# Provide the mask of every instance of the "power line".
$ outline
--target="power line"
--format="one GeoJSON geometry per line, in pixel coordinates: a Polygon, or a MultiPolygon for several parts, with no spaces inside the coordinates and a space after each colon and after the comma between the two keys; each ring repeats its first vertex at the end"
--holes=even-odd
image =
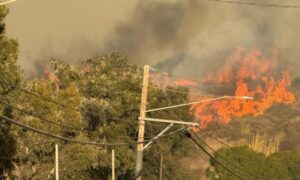
{"type": "Polygon", "coordinates": [[[62,107],[67,108],[72,110],[81,112],[80,109],[79,109],[75,107],[68,106],[64,104],[49,98],[43,96],[32,92],[22,88],[19,88],[19,90],[23,92],[31,95],[42,99],[49,102],[56,104],[62,107]]]}
{"type": "Polygon", "coordinates": [[[177,75],[163,71],[157,69],[152,67],[150,67],[151,72],[152,71],[159,72],[159,73],[164,75],[167,76],[172,76],[176,78],[189,80],[192,81],[197,82],[197,80],[190,78],[178,75],[177,75]]]}
{"type": "MultiPolygon", "coordinates": [[[[231,148],[231,146],[222,141],[215,137],[207,134],[208,133],[203,130],[201,129],[199,130],[203,132],[202,134],[211,138],[223,145],[227,147],[225,148],[231,148]]],[[[211,147],[202,139],[197,135],[195,134],[197,133],[193,132],[198,138],[199,139],[205,144],[212,150],[213,150],[212,147],[211,147]]],[[[249,161],[252,159],[246,156],[244,157],[249,161]]],[[[216,154],[218,154],[217,151],[216,154]]]]}
{"type": "MultiPolygon", "coordinates": [[[[35,93],[31,91],[29,91],[23,88],[19,88],[15,86],[14,88],[17,88],[18,90],[27,94],[29,94],[38,98],[40,98],[45,101],[47,101],[60,106],[60,107],[67,108],[71,110],[76,111],[82,114],[83,112],[79,109],[75,107],[69,106],[54,100],[48,97],[43,96],[39,94],[35,93]]],[[[119,122],[125,123],[125,122],[119,119],[110,117],[107,119],[119,122]]],[[[98,116],[100,114],[88,111],[87,114],[92,115],[98,116]]],[[[49,122],[51,120],[44,120],[46,121],[50,123],[54,124],[56,123],[49,122]]],[[[157,126],[165,126],[163,125],[158,125],[152,124],[150,125],[157,126]]],[[[74,130],[77,128],[67,127],[74,130]]],[[[6,83],[0,80],[0,83],[4,83],[4,84],[6,83]]],[[[29,114],[27,113],[29,112],[25,113],[23,109],[23,113],[29,114]]],[[[19,109],[14,108],[16,107],[13,108],[17,110],[19,109]]],[[[138,124],[138,122],[136,122],[134,123],[138,124]]],[[[30,114],[28,115],[32,115],[34,114],[30,114]]],[[[6,105],[8,106],[7,102],[6,105]]],[[[18,110],[20,111],[20,109],[18,110]]]]}
{"type": "MultiPolygon", "coordinates": [[[[50,120],[42,117],[43,116],[39,116],[35,114],[24,110],[11,105],[0,100],[0,103],[5,105],[6,106],[18,111],[24,114],[26,114],[33,117],[37,118],[45,122],[59,126],[67,129],[74,130],[80,132],[92,133],[96,134],[98,134],[93,131],[85,129],[77,128],[66,125],[62,123],[60,123],[53,121],[50,120]]],[[[99,133],[98,135],[100,135],[99,133]]]]}
{"type": "Polygon", "coordinates": [[[11,105],[0,100],[0,103],[5,105],[6,106],[16,110],[20,112],[28,115],[39,119],[46,122],[56,125],[60,126],[64,128],[78,131],[83,131],[83,129],[75,128],[70,126],[64,125],[64,124],[49,120],[40,116],[34,114],[26,111],[24,110],[11,105]]]}
{"type": "MultiPolygon", "coordinates": [[[[193,79],[188,77],[184,77],[182,76],[176,75],[166,72],[158,70],[152,67],[150,67],[150,70],[158,72],[166,76],[172,76],[179,79],[184,79],[195,82],[198,84],[199,84],[198,80],[193,79]]],[[[201,87],[197,85],[198,86],[194,85],[193,86],[189,86],[190,88],[194,88],[200,91],[201,92],[206,92],[217,95],[221,93],[211,90],[210,90],[206,88],[201,87]]]]}
{"type": "MultiPolygon", "coordinates": [[[[64,128],[74,130],[80,132],[93,133],[97,135],[101,135],[93,131],[79,128],[72,127],[64,124],[62,123],[60,123],[53,121],[50,120],[34,114],[24,110],[11,105],[0,100],[0,103],[5,105],[6,106],[21,112],[22,113],[26,114],[33,117],[37,118],[48,123],[63,127],[64,128]]],[[[159,127],[165,127],[165,125],[149,124],[151,125],[159,127]]],[[[154,137],[144,137],[147,139],[151,139],[154,137]]],[[[138,122],[135,122],[135,124],[138,124],[138,122]]],[[[176,126],[181,126],[179,125],[178,125],[176,126]]]]}
{"type": "Polygon", "coordinates": [[[190,92],[186,91],[182,91],[173,89],[165,88],[157,88],[163,90],[170,92],[173,92],[182,94],[193,95],[202,95],[204,94],[190,92]]]}
{"type": "MultiPolygon", "coordinates": [[[[79,109],[75,107],[68,106],[64,104],[47,97],[43,96],[33,92],[27,90],[23,88],[17,87],[16,86],[14,87],[20,90],[20,91],[31,95],[42,99],[45,101],[47,101],[55,104],[60,106],[64,108],[67,108],[71,110],[76,111],[80,113],[81,113],[83,112],[79,109]]],[[[93,112],[89,112],[88,110],[87,114],[94,115],[98,116],[99,114],[93,112]]],[[[122,122],[120,119],[110,118],[109,119],[122,122]]],[[[0,80],[0,84],[1,83],[7,84],[6,83],[0,80]]],[[[174,90],[168,90],[171,91],[178,92],[180,91],[174,90]]],[[[45,121],[47,121],[46,119],[45,121]]],[[[72,129],[74,129],[73,127],[72,129]]]]}
{"type": "MultiPolygon", "coordinates": [[[[31,95],[42,99],[49,102],[56,104],[64,108],[68,108],[69,109],[81,113],[83,112],[79,109],[75,107],[68,106],[64,104],[54,100],[48,97],[43,96],[33,92],[27,90],[23,88],[19,88],[15,86],[13,86],[23,92],[31,95]]],[[[54,124],[67,128],[79,131],[94,132],[92,131],[87,130],[83,129],[80,129],[68,126],[61,123],[54,122],[41,117],[36,115],[32,113],[27,112],[18,108],[14,107],[10,105],[11,108],[15,109],[22,112],[23,113],[33,116],[42,120],[46,122],[54,124]]],[[[123,121],[122,120],[110,117],[109,120],[117,121],[118,122],[127,123],[123,121]]],[[[94,115],[98,116],[99,114],[93,112],[89,112],[88,110],[87,114],[94,115]]],[[[150,124],[148,125],[157,126],[162,126],[166,127],[163,125],[150,124]]],[[[0,83],[4,83],[4,84],[6,83],[0,80],[0,83]]],[[[138,122],[135,122],[135,124],[138,124],[138,122]]],[[[8,106],[9,106],[9,104],[5,103],[8,106]]],[[[2,102],[3,103],[4,105],[4,102],[2,102]]]]}
{"type": "MultiPolygon", "coordinates": [[[[75,107],[68,106],[64,104],[59,102],[47,97],[45,97],[36,93],[32,92],[20,87],[17,87],[15,84],[13,88],[15,88],[22,92],[27,93],[25,94],[29,94],[36,97],[43,99],[45,101],[47,101],[60,106],[66,108],[71,109],[76,111],[80,111],[81,113],[80,109],[79,109],[75,107]]],[[[0,79],[0,83],[3,85],[4,83],[4,85],[8,85],[7,83],[1,80],[0,79]]]]}
{"type": "Polygon", "coordinates": [[[194,92],[186,91],[182,91],[174,89],[166,88],[161,88],[159,87],[157,88],[165,91],[177,93],[182,94],[192,95],[199,96],[203,96],[207,97],[208,96],[212,96],[212,97],[216,95],[215,93],[212,95],[213,94],[209,95],[208,94],[202,95],[204,94],[200,93],[201,91],[194,92]]]}
{"type": "Polygon", "coordinates": [[[205,136],[210,137],[212,139],[213,139],[219,143],[227,147],[231,147],[226,143],[213,136],[208,134],[207,132],[202,129],[200,129],[198,130],[202,132],[201,133],[205,136]]]}
{"type": "MultiPolygon", "coordinates": [[[[71,110],[79,112],[81,115],[83,112],[81,110],[75,107],[68,106],[64,104],[47,97],[32,92],[22,88],[16,88],[20,91],[42,99],[45,101],[51,102],[52,103],[58,105],[63,108],[67,108],[71,110]]],[[[88,113],[86,114],[98,116],[100,114],[92,112],[89,111],[85,113],[88,113]]],[[[109,117],[111,118],[107,118],[114,121],[124,122],[123,121],[119,119],[113,118],[109,117]]],[[[4,82],[2,81],[0,80],[0,82],[4,82]]],[[[74,129],[73,127],[72,129],[74,129]]]]}
{"type": "Polygon", "coordinates": [[[142,143],[151,142],[149,141],[154,141],[157,139],[164,137],[170,136],[183,130],[184,129],[180,129],[171,133],[167,134],[155,139],[153,138],[149,140],[145,140],[140,142],[124,143],[101,143],[89,141],[80,140],[69,138],[62,136],[53,134],[47,131],[46,131],[29,126],[15,120],[7,117],[7,116],[0,115],[0,118],[4,119],[6,121],[16,125],[30,131],[50,137],[56,139],[63,140],[75,143],[90,145],[98,146],[103,147],[123,146],[136,145],[142,143]]]}
{"type": "Polygon", "coordinates": [[[204,100],[200,100],[192,102],[184,103],[176,105],[169,106],[163,107],[152,109],[147,110],[144,112],[151,112],[163,110],[168,109],[180,107],[187,106],[200,103],[204,103],[218,100],[227,99],[235,99],[252,100],[253,98],[254,97],[242,96],[220,96],[222,97],[218,97],[204,100]]]}
{"type": "Polygon", "coordinates": [[[192,135],[189,131],[186,131],[186,136],[191,139],[192,139],[193,142],[206,154],[218,164],[221,166],[230,173],[236,177],[240,179],[245,180],[245,178],[236,173],[226,166],[221,162],[218,160],[205,149],[192,135]]]}
{"type": "Polygon", "coordinates": [[[222,159],[227,163],[230,164],[241,172],[245,173],[254,177],[258,177],[257,176],[247,171],[242,170],[240,167],[226,159],[225,157],[221,155],[217,152],[207,143],[203,140],[194,132],[193,133],[199,141],[209,148],[214,154],[222,159]]]}
{"type": "MultiPolygon", "coordinates": [[[[81,113],[83,112],[79,109],[75,107],[68,106],[64,104],[49,98],[32,92],[25,89],[18,89],[23,92],[34,96],[40,98],[44,100],[58,105],[64,108],[66,108],[76,111],[80,113],[81,113]]],[[[87,112],[87,114],[94,115],[98,116],[99,114],[92,112],[87,112]]],[[[122,122],[124,122],[119,119],[114,118],[110,118],[108,119],[122,122]]],[[[156,125],[152,124],[155,126],[164,126],[162,125],[156,125]]],[[[178,92],[177,90],[176,92],[178,92]]],[[[137,121],[136,123],[138,123],[137,121]]]]}
{"type": "Polygon", "coordinates": [[[244,5],[257,6],[270,7],[285,8],[290,8],[299,9],[300,7],[300,6],[288,5],[271,4],[267,4],[252,2],[243,2],[239,1],[225,0],[205,0],[208,1],[222,3],[235,4],[244,5]]]}

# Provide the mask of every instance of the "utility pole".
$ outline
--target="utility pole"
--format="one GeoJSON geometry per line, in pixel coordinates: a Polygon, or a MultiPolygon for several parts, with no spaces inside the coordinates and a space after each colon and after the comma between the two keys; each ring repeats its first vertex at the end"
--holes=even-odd
{"type": "Polygon", "coordinates": [[[115,154],[113,149],[112,152],[112,180],[115,180],[115,154]]]}
{"type": "MultiPolygon", "coordinates": [[[[147,65],[144,66],[143,81],[142,92],[140,108],[140,114],[138,132],[138,142],[143,142],[144,140],[144,136],[145,122],[144,118],[146,117],[146,113],[147,95],[148,86],[149,76],[149,66],[147,65]]],[[[141,174],[142,170],[143,156],[143,143],[141,143],[137,145],[136,167],[135,172],[135,176],[136,180],[141,180],[142,178],[141,174]]]]}
{"type": "Polygon", "coordinates": [[[58,180],[59,180],[59,170],[58,155],[58,146],[56,143],[55,148],[55,179],[58,180]]]}

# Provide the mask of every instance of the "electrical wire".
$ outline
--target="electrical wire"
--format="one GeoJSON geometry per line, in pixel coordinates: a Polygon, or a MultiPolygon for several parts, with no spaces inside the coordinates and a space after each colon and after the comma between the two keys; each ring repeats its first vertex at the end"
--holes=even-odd
{"type": "Polygon", "coordinates": [[[209,96],[213,97],[217,95],[215,94],[205,94],[205,95],[202,93],[200,93],[201,91],[192,92],[188,91],[183,91],[172,89],[166,88],[162,88],[158,87],[158,89],[166,91],[171,92],[182,94],[192,95],[197,96],[205,96],[205,97],[209,96]]]}
{"type": "Polygon", "coordinates": [[[206,154],[218,164],[221,166],[231,174],[240,179],[245,180],[246,180],[245,178],[236,173],[221,162],[218,160],[203,147],[192,135],[189,131],[186,131],[186,136],[191,139],[192,139],[193,142],[206,154]]]}
{"type": "MultiPolygon", "coordinates": [[[[29,91],[23,88],[20,88],[16,87],[15,85],[15,88],[18,88],[20,91],[31,95],[42,99],[45,101],[47,101],[55,104],[60,106],[64,108],[68,108],[68,109],[82,113],[83,112],[79,109],[75,107],[68,106],[64,104],[47,97],[45,97],[36,93],[29,91]]],[[[87,112],[87,114],[99,116],[97,115],[99,114],[91,112],[87,112]]],[[[113,120],[122,122],[124,122],[119,119],[110,118],[108,119],[113,120]]],[[[0,83],[4,83],[4,84],[6,83],[0,80],[0,83]]],[[[47,121],[46,119],[45,121],[47,121]]],[[[49,123],[51,123],[50,121],[49,123]]],[[[72,129],[74,129],[73,127],[72,129]]]]}
{"type": "Polygon", "coordinates": [[[135,145],[152,141],[154,141],[163,137],[167,137],[175,134],[181,131],[185,129],[180,129],[172,133],[166,134],[157,138],[153,138],[149,140],[145,140],[140,142],[124,143],[101,143],[89,141],[79,140],[66,137],[54,134],[53,134],[50,132],[35,128],[22,123],[18,121],[13,119],[6,116],[0,115],[0,118],[4,119],[6,121],[16,125],[27,130],[32,131],[39,134],[56,139],[67,141],[75,143],[90,145],[102,147],[109,147],[122,146],[126,146],[135,145]]]}
{"type": "MultiPolygon", "coordinates": [[[[201,133],[205,136],[209,137],[213,139],[217,142],[218,142],[223,145],[227,147],[225,148],[230,148],[231,146],[220,140],[213,136],[206,134],[208,133],[201,129],[199,130],[203,132],[201,133]]],[[[246,155],[245,158],[249,161],[251,161],[251,158],[248,158],[246,155]]],[[[199,137],[199,139],[201,139],[201,140],[204,144],[208,144],[206,143],[199,137]]],[[[209,145],[208,147],[213,151],[209,145]]],[[[218,154],[217,151],[216,154],[218,154]]],[[[257,174],[256,177],[258,177],[257,174]]],[[[261,177],[264,178],[266,177],[261,177]]],[[[224,159],[226,159],[225,157],[224,159]]]]}
{"type": "MultiPolygon", "coordinates": [[[[62,123],[58,123],[34,114],[26,111],[24,110],[11,105],[0,100],[0,103],[5,105],[6,106],[21,112],[22,113],[26,114],[33,117],[37,118],[48,123],[63,127],[64,128],[69,129],[80,132],[89,133],[93,133],[97,135],[102,135],[100,134],[99,134],[94,131],[88,130],[86,129],[76,128],[66,125],[62,123]]],[[[150,124],[148,125],[151,125],[159,127],[164,127],[167,125],[150,124]]],[[[154,137],[143,137],[146,139],[151,139],[154,137]]],[[[135,124],[138,124],[138,122],[135,122],[135,124]]],[[[181,127],[183,126],[181,125],[177,125],[181,127]]]]}
{"type": "MultiPolygon", "coordinates": [[[[59,105],[61,107],[69,109],[75,111],[82,113],[82,111],[78,108],[70,106],[64,104],[54,100],[48,97],[43,96],[33,92],[27,90],[23,88],[17,87],[16,86],[13,88],[16,88],[20,91],[27,94],[34,96],[48,102],[50,102],[54,104],[59,105]]],[[[87,112],[87,114],[94,115],[98,116],[99,114],[91,112],[87,112]]],[[[1,80],[0,79],[0,83],[3,83],[7,85],[6,83],[1,80]]],[[[118,120],[120,119],[116,119],[110,118],[112,120],[118,120]]]]}
{"type": "MultiPolygon", "coordinates": [[[[75,107],[69,106],[54,100],[48,97],[43,96],[33,92],[27,90],[22,88],[18,88],[18,90],[27,94],[29,94],[38,98],[43,99],[41,100],[47,101],[60,106],[61,107],[66,108],[81,113],[83,112],[79,109],[75,107]]],[[[110,117],[109,120],[111,120],[119,122],[126,123],[126,122],[119,119],[110,117]]],[[[98,116],[99,114],[92,112],[87,112],[87,114],[92,115],[98,116]]],[[[55,124],[55,121],[54,123],[49,121],[50,120],[45,120],[45,121],[50,123],[55,124]]],[[[151,124],[153,126],[163,126],[165,125],[161,125],[151,124]]],[[[75,130],[77,128],[67,127],[75,130]]],[[[0,80],[0,83],[4,83],[4,82],[0,80]]],[[[14,108],[16,107],[13,108],[17,110],[19,109],[14,108]]],[[[7,102],[6,105],[8,106],[7,102]]],[[[24,110],[23,113],[25,113],[24,110]]],[[[135,123],[138,124],[138,122],[135,123]]],[[[59,123],[57,124],[56,122],[57,126],[59,123]]],[[[67,126],[65,124],[66,128],[67,126]]],[[[18,110],[20,111],[20,109],[18,110]]],[[[27,112],[26,114],[28,114],[27,112]]]]}
{"type": "Polygon", "coordinates": [[[190,78],[185,77],[178,75],[173,74],[159,70],[153,67],[150,67],[150,70],[157,72],[160,72],[158,73],[162,74],[166,76],[170,76],[181,79],[187,79],[188,80],[197,82],[197,80],[190,78]]]}
{"type": "Polygon", "coordinates": [[[159,89],[170,92],[180,93],[180,94],[195,95],[202,95],[204,94],[198,93],[196,93],[184,91],[175,90],[166,88],[157,88],[159,89]]]}
{"type": "MultiPolygon", "coordinates": [[[[32,92],[28,91],[24,89],[19,88],[19,90],[25,93],[35,96],[44,100],[55,104],[61,106],[59,107],[67,108],[74,111],[79,112],[80,114],[84,113],[79,109],[74,107],[68,106],[64,104],[54,100],[32,92]]],[[[109,120],[116,121],[124,123],[127,123],[119,119],[110,117],[109,119],[108,117],[109,120]]],[[[99,115],[98,113],[90,112],[86,112],[87,114],[92,115],[98,116],[99,115]]],[[[44,121],[48,121],[50,120],[46,120],[44,121]]],[[[72,128],[70,129],[74,129],[74,130],[76,129],[72,128]]],[[[1,83],[1,79],[0,81],[1,83]]],[[[24,111],[23,113],[25,113],[24,111]]],[[[49,123],[51,123],[50,121],[49,123]]]]}
{"type": "Polygon", "coordinates": [[[252,100],[253,98],[254,97],[242,96],[220,96],[222,97],[218,97],[204,100],[200,100],[192,102],[184,103],[176,105],[168,106],[152,109],[147,110],[144,112],[151,112],[163,110],[168,109],[175,108],[179,107],[186,106],[194,104],[203,103],[213,101],[224,99],[237,99],[252,100]]]}
{"type": "MultiPolygon", "coordinates": [[[[197,80],[190,78],[177,75],[176,75],[166,72],[158,70],[152,67],[150,67],[150,70],[158,72],[166,76],[169,76],[174,77],[178,79],[184,79],[196,82],[197,84],[199,83],[198,80],[197,80]]],[[[201,92],[206,92],[212,94],[218,95],[221,93],[211,90],[209,90],[209,89],[194,85],[193,86],[189,86],[190,88],[194,88],[200,91],[201,92]]]]}
{"type": "MultiPolygon", "coordinates": [[[[44,100],[45,101],[47,101],[60,106],[66,108],[71,109],[76,111],[80,111],[81,110],[75,107],[68,106],[64,104],[59,102],[47,97],[45,97],[36,93],[32,92],[20,87],[17,87],[16,85],[12,88],[15,88],[22,92],[26,93],[44,100]]],[[[2,80],[0,80],[0,82],[2,85],[6,85],[7,86],[8,84],[2,80]]]]}
{"type": "Polygon", "coordinates": [[[198,133],[193,132],[193,133],[198,140],[212,151],[215,155],[216,156],[220,157],[222,159],[227,163],[231,165],[235,168],[239,170],[240,172],[245,173],[256,178],[257,176],[258,175],[254,175],[254,174],[247,171],[245,171],[235,164],[226,159],[225,157],[221,155],[217,152],[207,143],[196,134],[198,133]]]}
{"type": "MultiPolygon", "coordinates": [[[[190,128],[183,127],[179,128],[176,130],[167,134],[165,134],[158,137],[163,137],[167,135],[168,136],[170,136],[179,132],[182,131],[189,129],[190,128]]],[[[155,139],[157,136],[153,137],[152,136],[151,139],[155,139]]],[[[144,139],[149,139],[150,137],[144,137],[144,139]]]]}
{"type": "MultiPolygon", "coordinates": [[[[60,106],[64,108],[68,108],[68,109],[76,111],[80,113],[81,113],[83,112],[79,109],[75,107],[68,106],[64,104],[49,98],[43,96],[26,90],[24,89],[20,89],[22,92],[35,96],[44,100],[55,104],[60,106]]],[[[113,118],[109,118],[109,120],[118,121],[118,122],[122,122],[127,123],[119,119],[113,118]]],[[[94,115],[98,116],[99,114],[91,112],[87,112],[87,114],[94,115]]],[[[165,126],[163,125],[152,124],[150,125],[157,126],[165,126]]],[[[138,124],[138,122],[135,123],[138,124]]]]}
{"type": "Polygon", "coordinates": [[[76,128],[69,126],[68,126],[64,124],[49,120],[40,116],[34,114],[24,110],[11,105],[0,100],[0,103],[4,105],[20,112],[24,114],[26,114],[33,117],[37,118],[48,123],[63,127],[63,128],[79,131],[85,131],[84,129],[76,128]]]}
{"type": "MultiPolygon", "coordinates": [[[[33,92],[27,90],[23,88],[18,88],[20,91],[42,99],[45,101],[47,101],[60,106],[64,108],[68,108],[68,109],[82,113],[82,111],[76,107],[68,106],[64,104],[54,100],[48,97],[43,96],[33,92]]],[[[51,121],[44,118],[40,118],[42,120],[49,123],[54,124],[61,126],[65,128],[82,131],[92,132],[94,131],[92,131],[81,129],[76,128],[65,125],[64,124],[51,121]]],[[[20,109],[12,106],[6,103],[2,102],[2,104],[6,104],[4,105],[9,106],[12,108],[21,112],[35,117],[38,118],[37,116],[33,114],[20,109]]],[[[110,117],[109,120],[125,123],[128,123],[119,119],[110,117]]],[[[148,125],[160,127],[164,127],[166,125],[150,124],[148,125]]],[[[99,114],[91,112],[87,112],[87,114],[98,116],[99,114]]],[[[0,83],[4,83],[4,84],[6,83],[0,80],[0,83]]],[[[138,122],[135,122],[135,124],[138,124],[138,122]]],[[[178,126],[180,126],[179,124],[178,126]]]]}
{"type": "Polygon", "coordinates": [[[243,2],[239,1],[225,0],[204,0],[207,1],[216,2],[220,3],[235,4],[243,5],[258,6],[268,7],[285,8],[290,8],[299,9],[300,7],[300,6],[288,5],[271,4],[267,4],[252,2],[243,2]]]}
{"type": "Polygon", "coordinates": [[[43,96],[32,92],[22,88],[19,88],[19,90],[23,92],[31,95],[42,99],[49,102],[53,103],[62,107],[70,109],[76,111],[80,111],[80,109],[74,107],[68,106],[64,104],[49,98],[43,96]]]}
{"type": "Polygon", "coordinates": [[[226,143],[213,136],[208,134],[207,132],[202,129],[199,129],[199,130],[203,135],[208,137],[214,140],[223,145],[227,147],[231,147],[226,143]]]}

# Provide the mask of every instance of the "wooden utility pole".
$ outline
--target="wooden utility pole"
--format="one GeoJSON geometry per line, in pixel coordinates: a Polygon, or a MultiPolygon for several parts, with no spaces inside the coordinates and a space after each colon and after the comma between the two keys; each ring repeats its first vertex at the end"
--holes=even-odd
{"type": "Polygon", "coordinates": [[[55,179],[58,180],[59,180],[59,169],[58,154],[58,146],[56,143],[55,148],[55,179]]]}
{"type": "Polygon", "coordinates": [[[161,153],[160,158],[160,169],[159,180],[162,180],[163,178],[163,156],[161,153]]]}
{"type": "Polygon", "coordinates": [[[113,149],[112,152],[112,180],[115,180],[115,154],[113,149]]]}
{"type": "MultiPolygon", "coordinates": [[[[149,76],[149,66],[145,64],[144,68],[143,81],[142,92],[140,108],[140,112],[138,136],[138,142],[143,142],[144,140],[144,136],[145,122],[144,118],[146,117],[146,111],[147,99],[147,95],[149,76]]],[[[137,145],[136,167],[135,172],[135,176],[136,180],[141,180],[142,178],[141,174],[142,170],[143,156],[143,143],[141,143],[137,145]]]]}

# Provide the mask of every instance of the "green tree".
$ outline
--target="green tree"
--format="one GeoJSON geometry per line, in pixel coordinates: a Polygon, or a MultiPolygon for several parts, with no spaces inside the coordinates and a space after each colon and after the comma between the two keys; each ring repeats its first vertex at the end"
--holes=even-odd
{"type": "MultiPolygon", "coordinates": [[[[275,162],[282,165],[282,169],[277,169],[276,171],[280,172],[284,171],[284,173],[288,173],[290,175],[291,179],[299,179],[300,175],[300,152],[295,150],[293,151],[288,151],[278,152],[273,154],[266,159],[271,162],[275,162]]],[[[274,167],[273,165],[272,167],[274,167]]]]}
{"type": "MultiPolygon", "coordinates": [[[[138,120],[142,78],[142,70],[127,63],[127,58],[118,54],[114,53],[106,56],[88,59],[80,66],[70,65],[55,59],[51,61],[51,70],[45,79],[37,79],[25,82],[23,87],[28,91],[58,102],[64,105],[58,105],[29,93],[22,93],[16,105],[20,109],[25,110],[34,115],[34,117],[14,109],[11,116],[33,127],[71,138],[103,143],[136,142],[138,120]],[[55,125],[47,122],[39,117],[82,130],[80,131],[55,125]]],[[[23,129],[13,126],[12,131],[16,137],[17,145],[15,159],[11,161],[14,165],[13,177],[27,179],[45,179],[54,177],[53,161],[54,157],[54,144],[58,143],[60,148],[61,179],[107,179],[111,173],[111,148],[103,148],[57,141],[23,129]]],[[[164,154],[164,177],[168,179],[189,179],[194,176],[180,165],[180,160],[191,148],[181,135],[173,135],[153,143],[145,152],[143,178],[148,179],[156,179],[158,175],[160,154],[164,154]]],[[[116,155],[116,161],[117,177],[129,179],[134,178],[136,147],[130,145],[121,147],[115,147],[116,155]]],[[[180,94],[159,89],[155,84],[150,83],[149,91],[148,108],[152,108],[182,103],[188,101],[188,94],[180,94]]],[[[180,109],[169,110],[148,114],[152,117],[166,118],[191,121],[193,117],[188,106],[180,109]]],[[[152,123],[147,123],[145,135],[147,139],[154,136],[166,127],[152,123]]],[[[188,92],[186,88],[178,87],[173,89],[188,92]]],[[[180,127],[176,126],[169,131],[174,131],[180,127]]]]}
{"type": "MultiPolygon", "coordinates": [[[[16,40],[9,38],[5,35],[5,28],[4,19],[8,13],[8,9],[4,6],[0,6],[0,101],[8,103],[15,103],[18,96],[18,91],[15,89],[20,86],[21,78],[21,72],[20,68],[16,64],[17,57],[18,51],[18,45],[16,40]]],[[[10,124],[6,123],[1,120],[0,123],[0,173],[8,175],[10,171],[13,167],[11,160],[16,152],[16,143],[14,138],[10,130],[10,124]]],[[[5,115],[11,117],[11,109],[1,104],[0,107],[0,114],[5,115]]]]}
{"type": "MultiPolygon", "coordinates": [[[[255,179],[259,180],[270,179],[292,179],[298,177],[300,171],[296,168],[299,166],[299,160],[300,156],[299,152],[295,151],[287,151],[275,153],[267,157],[263,154],[252,151],[251,149],[245,146],[240,147],[226,148],[222,148],[217,151],[214,155],[216,160],[221,162],[237,174],[247,179],[255,179]]],[[[211,167],[207,169],[206,173],[209,178],[213,179],[240,179],[233,175],[221,166],[213,159],[211,159],[211,167]]]]}
{"type": "MultiPolygon", "coordinates": [[[[60,61],[52,61],[52,65],[53,71],[61,81],[62,89],[72,84],[76,83],[84,95],[86,99],[81,107],[85,120],[88,125],[88,129],[98,133],[92,133],[89,137],[94,140],[101,142],[135,142],[137,133],[137,122],[139,114],[139,108],[142,78],[142,70],[134,66],[127,64],[127,58],[118,54],[114,53],[106,56],[93,58],[86,60],[81,68],[74,66],[68,65],[60,61]]],[[[177,151],[183,151],[182,146],[190,146],[184,143],[183,138],[179,136],[171,136],[173,137],[163,139],[153,145],[145,151],[145,168],[144,177],[147,179],[157,178],[159,166],[152,167],[153,171],[148,168],[150,164],[159,162],[160,154],[165,154],[165,167],[168,167],[165,174],[166,178],[174,178],[174,175],[184,174],[177,162],[184,154],[177,151]]],[[[150,82],[148,104],[148,108],[152,108],[182,103],[188,101],[188,96],[159,89],[155,84],[150,82]]],[[[116,167],[121,170],[117,172],[117,176],[133,177],[135,162],[135,147],[124,147],[116,149],[116,156],[117,160],[116,167]]],[[[175,119],[183,119],[189,121],[193,119],[188,106],[175,110],[170,110],[149,114],[149,116],[155,117],[175,119]]],[[[106,163],[91,170],[96,177],[108,177],[110,173],[110,162],[106,163]]],[[[156,126],[152,123],[147,123],[145,137],[153,137],[165,127],[160,126],[156,126]]],[[[178,87],[177,90],[184,91],[188,90],[184,88],[178,87]]],[[[110,151],[107,151],[107,156],[110,156],[110,151]]]]}
{"type": "MultiPolygon", "coordinates": [[[[265,158],[264,154],[255,152],[245,146],[240,146],[242,147],[226,148],[220,148],[215,155],[216,160],[219,161],[223,164],[225,164],[228,168],[232,170],[237,174],[243,177],[245,177],[245,179],[257,179],[259,178],[254,175],[260,176],[266,168],[264,166],[265,158]],[[223,156],[226,160],[225,162],[223,158],[223,156]],[[247,172],[249,173],[244,173],[247,172]]],[[[214,168],[208,168],[207,171],[207,175],[213,178],[220,179],[238,179],[238,178],[229,172],[220,165],[215,161],[212,159],[210,160],[211,166],[214,168]]]]}
{"type": "MultiPolygon", "coordinates": [[[[16,107],[28,113],[26,113],[16,110],[12,113],[14,118],[28,125],[45,131],[49,131],[53,134],[69,137],[69,138],[80,139],[87,138],[85,133],[81,131],[85,125],[81,113],[67,108],[65,108],[44,100],[34,95],[26,93],[22,93],[16,107]],[[73,127],[69,128],[60,126],[59,124],[63,124],[64,126],[73,127]],[[51,121],[55,123],[49,123],[48,121],[51,121]]],[[[17,148],[17,156],[14,162],[15,166],[14,176],[17,178],[32,179],[32,178],[43,179],[54,176],[53,171],[54,145],[59,143],[60,151],[65,152],[64,148],[72,148],[73,146],[65,142],[60,142],[50,138],[45,137],[30,131],[24,130],[14,126],[13,131],[18,145],[17,148]]],[[[83,98],[80,94],[78,88],[75,86],[70,86],[57,92],[54,84],[47,80],[35,80],[27,84],[26,90],[47,98],[75,107],[80,104],[83,98]]],[[[73,168],[67,168],[68,169],[62,171],[69,175],[73,168]]],[[[73,163],[69,158],[68,163],[73,163]]],[[[76,152],[80,153],[80,147],[76,152]]],[[[75,162],[78,159],[74,158],[75,162]]],[[[68,157],[67,155],[62,157],[68,157]]]]}

